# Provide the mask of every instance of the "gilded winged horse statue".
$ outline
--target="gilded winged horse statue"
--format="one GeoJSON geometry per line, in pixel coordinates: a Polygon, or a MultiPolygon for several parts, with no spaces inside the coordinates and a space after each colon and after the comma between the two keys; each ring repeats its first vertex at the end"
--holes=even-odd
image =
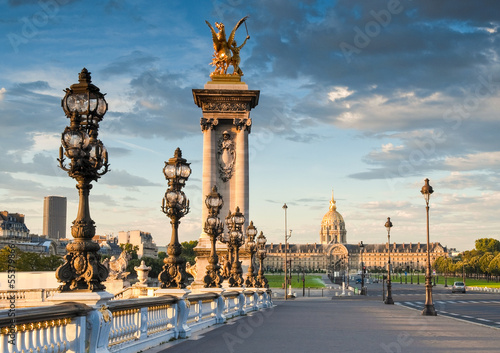
{"type": "Polygon", "coordinates": [[[242,45],[238,47],[234,39],[236,31],[246,20],[248,16],[245,17],[238,21],[238,22],[231,32],[228,40],[226,40],[226,36],[224,24],[216,22],[215,25],[219,32],[216,32],[209,22],[205,21],[211,30],[213,39],[214,53],[211,65],[216,67],[210,76],[217,75],[226,75],[229,65],[233,65],[234,70],[232,75],[244,76],[239,66],[240,60],[239,52],[249,38],[247,30],[247,36],[242,45]]]}

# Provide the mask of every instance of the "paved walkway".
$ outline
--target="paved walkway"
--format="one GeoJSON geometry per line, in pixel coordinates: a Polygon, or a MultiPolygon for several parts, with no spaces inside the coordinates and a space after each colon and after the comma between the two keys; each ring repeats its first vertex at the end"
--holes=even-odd
{"type": "Polygon", "coordinates": [[[295,300],[275,301],[276,307],[232,320],[227,323],[196,333],[189,339],[175,341],[146,351],[148,353],[213,353],[237,352],[241,353],[274,352],[272,353],[370,352],[496,352],[500,352],[500,329],[493,328],[469,323],[442,316],[432,317],[423,317],[419,311],[396,305],[385,305],[379,300],[356,296],[339,298],[324,297],[308,298],[299,297],[295,300]]]}

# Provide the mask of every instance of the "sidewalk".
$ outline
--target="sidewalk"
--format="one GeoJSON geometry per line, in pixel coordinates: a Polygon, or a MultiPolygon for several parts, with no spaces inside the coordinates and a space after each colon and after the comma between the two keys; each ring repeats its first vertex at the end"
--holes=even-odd
{"type": "Polygon", "coordinates": [[[329,297],[305,298],[285,301],[275,301],[276,306],[263,312],[258,312],[197,333],[188,339],[176,341],[145,351],[145,353],[194,353],[198,352],[211,353],[236,352],[240,353],[273,352],[301,353],[312,352],[318,353],[325,352],[457,352],[498,352],[500,345],[500,330],[493,328],[468,323],[443,316],[431,317],[422,316],[420,311],[408,309],[397,305],[385,305],[378,300],[370,300],[348,297],[329,297]]]}

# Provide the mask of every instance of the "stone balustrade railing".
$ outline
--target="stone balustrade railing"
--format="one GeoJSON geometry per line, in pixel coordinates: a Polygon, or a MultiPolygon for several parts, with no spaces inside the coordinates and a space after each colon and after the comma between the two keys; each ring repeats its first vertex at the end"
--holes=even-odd
{"type": "Polygon", "coordinates": [[[17,309],[14,316],[8,316],[13,311],[4,310],[0,311],[0,351],[5,353],[16,352],[45,352],[49,353],[62,352],[85,352],[85,344],[87,333],[86,319],[90,314],[94,310],[86,305],[74,303],[49,306],[37,308],[27,308],[17,309]]]}
{"type": "Polygon", "coordinates": [[[56,287],[51,289],[34,289],[14,290],[16,291],[8,290],[4,290],[0,291],[0,308],[4,307],[8,307],[13,295],[15,296],[15,301],[19,304],[27,304],[28,307],[30,303],[46,302],[49,297],[54,295],[57,291],[56,287]]]}
{"type": "Polygon", "coordinates": [[[189,337],[191,333],[212,325],[222,323],[228,318],[241,315],[272,306],[270,291],[255,289],[231,292],[191,294],[181,298],[169,295],[118,300],[110,300],[104,305],[94,307],[74,302],[35,308],[19,308],[15,310],[15,316],[9,316],[9,310],[0,310],[0,352],[10,353],[33,352],[73,352],[78,353],[91,352],[106,353],[110,352],[131,353],[147,349],[173,339],[189,337]]]}

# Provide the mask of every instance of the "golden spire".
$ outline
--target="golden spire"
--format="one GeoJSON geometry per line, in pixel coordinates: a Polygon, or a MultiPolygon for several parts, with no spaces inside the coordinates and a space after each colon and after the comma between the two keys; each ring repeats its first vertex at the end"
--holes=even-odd
{"type": "Polygon", "coordinates": [[[332,197],[330,202],[330,206],[329,207],[330,211],[336,211],[336,202],[334,199],[333,187],[332,190],[332,197]]]}

